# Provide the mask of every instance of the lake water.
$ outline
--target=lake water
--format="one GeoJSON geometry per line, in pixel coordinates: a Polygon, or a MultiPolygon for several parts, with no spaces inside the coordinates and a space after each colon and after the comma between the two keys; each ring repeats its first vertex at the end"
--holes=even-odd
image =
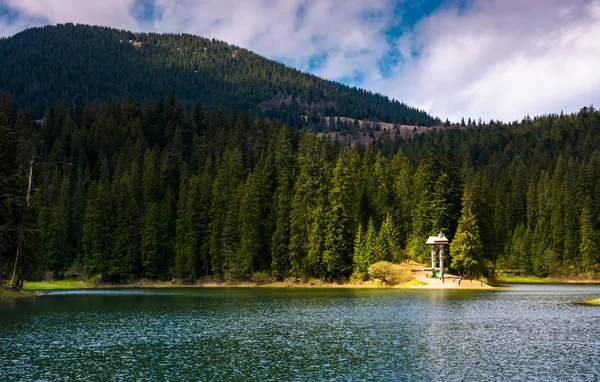
{"type": "Polygon", "coordinates": [[[262,289],[227,288],[223,289],[127,289],[56,291],[39,298],[15,301],[0,301],[0,381],[54,380],[212,380],[221,381],[240,380],[305,381],[326,380],[374,380],[497,381],[516,380],[539,381],[600,381],[600,308],[578,305],[579,301],[600,297],[600,285],[523,285],[504,290],[458,290],[262,289]]]}

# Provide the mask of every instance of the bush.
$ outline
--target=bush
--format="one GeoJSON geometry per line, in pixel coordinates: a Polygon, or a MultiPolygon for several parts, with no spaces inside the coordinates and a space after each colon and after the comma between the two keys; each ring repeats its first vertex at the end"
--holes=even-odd
{"type": "Polygon", "coordinates": [[[263,284],[270,283],[272,280],[269,272],[265,271],[261,271],[259,272],[255,272],[252,277],[251,281],[258,284],[263,284]]]}
{"type": "Polygon", "coordinates": [[[371,279],[379,279],[389,285],[395,285],[407,282],[412,279],[412,274],[410,270],[398,264],[394,264],[386,261],[382,261],[373,264],[369,267],[368,272],[371,279]]]}

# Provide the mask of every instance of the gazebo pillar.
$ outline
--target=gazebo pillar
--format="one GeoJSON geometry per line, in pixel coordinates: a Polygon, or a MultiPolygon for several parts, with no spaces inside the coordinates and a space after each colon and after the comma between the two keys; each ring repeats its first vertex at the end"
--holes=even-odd
{"type": "Polygon", "coordinates": [[[447,239],[442,232],[437,236],[431,236],[427,239],[426,244],[431,246],[431,266],[432,274],[439,271],[441,278],[441,273],[444,272],[444,244],[449,244],[447,239]],[[439,262],[440,268],[436,267],[436,251],[439,246],[440,253],[439,258],[439,262]]]}
{"type": "Polygon", "coordinates": [[[441,244],[439,246],[439,255],[440,273],[440,278],[443,273],[444,275],[444,246],[445,245],[441,244]]]}

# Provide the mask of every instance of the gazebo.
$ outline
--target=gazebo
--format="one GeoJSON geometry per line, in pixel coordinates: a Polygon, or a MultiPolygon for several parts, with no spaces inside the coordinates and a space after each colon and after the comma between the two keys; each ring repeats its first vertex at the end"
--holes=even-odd
{"type": "Polygon", "coordinates": [[[448,244],[448,240],[441,231],[440,234],[436,236],[431,236],[427,239],[426,244],[431,246],[431,268],[425,268],[424,270],[432,272],[432,278],[436,278],[436,272],[440,272],[440,277],[443,277],[445,272],[447,272],[447,268],[444,267],[444,245],[448,244]],[[439,267],[436,267],[436,249],[439,248],[439,267]]]}

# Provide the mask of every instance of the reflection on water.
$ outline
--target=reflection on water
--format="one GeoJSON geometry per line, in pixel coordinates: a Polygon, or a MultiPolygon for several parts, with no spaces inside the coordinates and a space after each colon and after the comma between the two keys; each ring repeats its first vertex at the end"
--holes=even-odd
{"type": "Polygon", "coordinates": [[[315,289],[129,289],[57,291],[40,298],[9,303],[0,301],[0,380],[325,380],[579,380],[600,380],[600,308],[575,305],[579,301],[600,296],[600,286],[541,285],[516,287],[494,291],[315,289]]]}

